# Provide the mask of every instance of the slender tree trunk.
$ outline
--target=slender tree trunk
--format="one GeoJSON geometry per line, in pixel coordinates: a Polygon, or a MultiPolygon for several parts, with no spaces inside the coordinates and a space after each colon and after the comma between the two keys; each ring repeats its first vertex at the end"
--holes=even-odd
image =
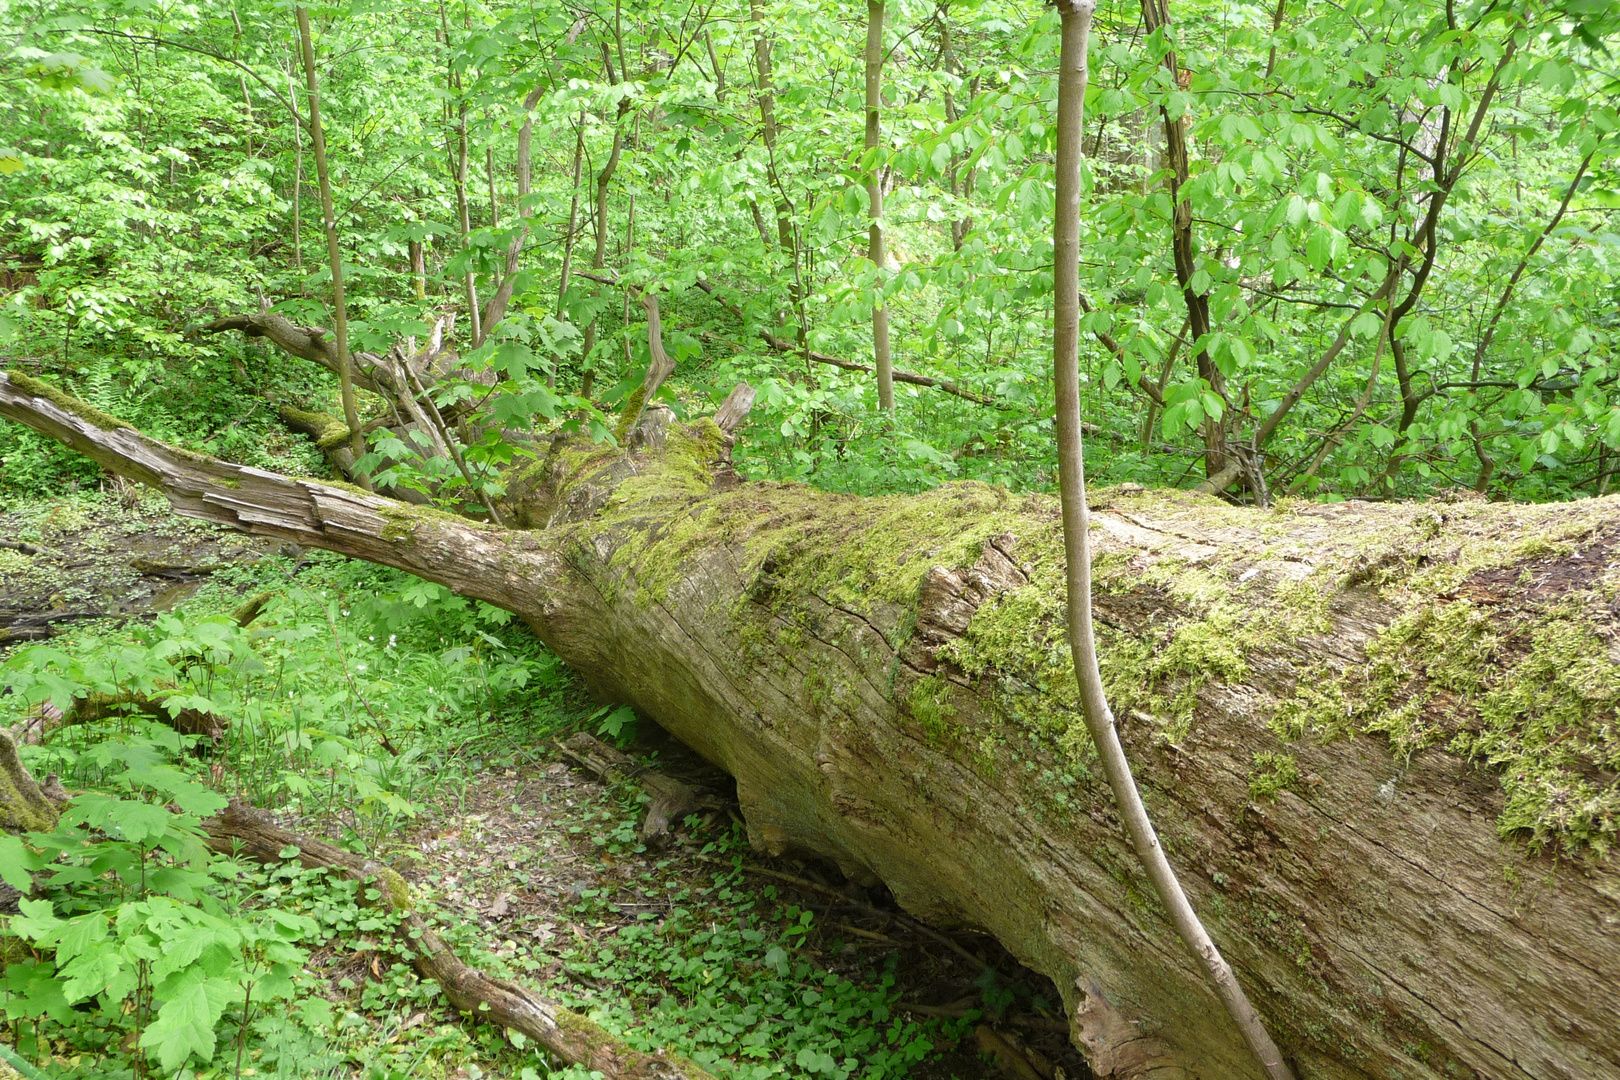
{"type": "MultiPolygon", "coordinates": [[[[457,164],[455,182],[460,228],[460,238],[464,249],[470,244],[470,218],[467,191],[468,162],[469,150],[466,123],[466,107],[464,103],[458,109],[458,128],[457,164]]],[[[469,267],[464,277],[464,286],[472,338],[475,347],[483,342],[480,307],[474,271],[469,267]]],[[[458,78],[456,92],[460,90],[458,78]]]]}
{"type": "MultiPolygon", "coordinates": [[[[1193,278],[1199,268],[1194,238],[1191,203],[1180,194],[1191,176],[1186,136],[1186,117],[1172,120],[1162,105],[1160,110],[1165,140],[1165,157],[1170,170],[1169,183],[1172,206],[1172,249],[1175,274],[1183,295],[1190,324],[1191,340],[1203,343],[1212,328],[1208,294],[1193,288],[1193,278]]],[[[1203,428],[1206,476],[1217,476],[1227,464],[1225,421],[1206,417],[1203,428]]],[[[1204,345],[1200,344],[1195,351],[1199,375],[1218,396],[1225,397],[1224,377],[1204,345]]],[[[1168,0],[1141,0],[1145,29],[1150,34],[1160,29],[1169,30],[1168,0]]],[[[1171,50],[1164,57],[1164,65],[1179,85],[1182,76],[1176,51],[1171,50]]]]}
{"type": "MultiPolygon", "coordinates": [[[[563,316],[563,305],[570,282],[572,263],[577,237],[579,206],[579,191],[582,172],[584,144],[584,115],[582,111],[576,130],[576,144],[573,153],[570,209],[560,276],[558,308],[559,317],[563,316]]],[[[554,365],[547,375],[547,385],[554,388],[556,374],[554,365]]]]}
{"type": "Polygon", "coordinates": [[[775,159],[778,131],[775,115],[775,100],[770,42],[765,32],[765,20],[761,0],[750,0],[750,18],[755,24],[754,44],[755,64],[758,81],[761,138],[767,152],[767,172],[775,197],[778,242],[783,252],[794,253],[795,247],[791,218],[791,210],[778,174],[775,159]]]}
{"type": "MultiPolygon", "coordinates": [[[[543,93],[543,88],[535,87],[523,101],[524,118],[518,134],[516,152],[518,232],[509,242],[501,275],[494,293],[484,311],[481,328],[483,336],[487,338],[504,318],[511,299],[520,267],[522,253],[530,234],[530,219],[532,211],[527,202],[532,190],[532,154],[533,112],[543,93]]],[[[492,217],[496,211],[495,192],[490,186],[492,217]]]]}
{"type": "MultiPolygon", "coordinates": [[[[592,263],[593,270],[599,271],[605,268],[609,231],[607,212],[608,191],[622,154],[623,144],[623,118],[629,110],[629,98],[620,100],[614,124],[614,133],[609,157],[595,179],[595,247],[592,263]]],[[[593,317],[585,331],[582,349],[586,367],[582,379],[581,396],[588,397],[593,387],[595,370],[590,358],[595,347],[599,322],[593,317]]],[[[602,48],[604,65],[610,84],[616,84],[619,80],[614,71],[612,60],[605,43],[602,48]]],[[[619,49],[622,61],[622,40],[619,49]]]]}
{"type": "MultiPolygon", "coordinates": [[[[294,265],[298,280],[299,296],[303,296],[305,272],[303,263],[301,213],[302,159],[302,133],[296,111],[293,114],[293,138],[294,158],[292,196],[292,235],[294,251],[294,265]]],[[[287,74],[289,100],[296,100],[294,73],[289,69],[287,74]]]]}
{"type": "MultiPolygon", "coordinates": [[[[777,244],[789,256],[794,278],[789,284],[790,299],[798,319],[797,338],[801,347],[807,343],[807,314],[801,274],[801,254],[792,218],[793,207],[787,196],[777,165],[778,126],[775,116],[775,100],[770,40],[765,32],[765,17],[761,0],[750,0],[750,18],[755,23],[754,52],[758,86],[762,141],[766,151],[767,178],[773,191],[777,230],[777,244]]],[[[762,221],[759,226],[763,240],[766,236],[762,221]]],[[[757,219],[759,214],[756,202],[752,210],[757,219]]]]}
{"type": "Polygon", "coordinates": [[[425,260],[425,249],[423,241],[413,240],[408,245],[413,285],[413,292],[416,299],[419,303],[425,302],[426,297],[425,286],[426,269],[425,260]]]}
{"type": "Polygon", "coordinates": [[[875,268],[873,323],[874,358],[880,409],[892,417],[895,411],[888,314],[882,292],[887,259],[882,218],[883,199],[880,162],[882,87],[884,0],[868,0],[868,29],[865,53],[865,147],[870,218],[868,255],[875,268]]]}
{"type": "MultiPolygon", "coordinates": [[[[948,7],[942,4],[939,14],[941,33],[941,62],[947,72],[953,75],[959,75],[961,66],[955,57],[948,7]]],[[[971,194],[969,185],[959,183],[961,154],[952,152],[947,173],[948,190],[953,197],[960,195],[965,199],[971,194]]],[[[972,227],[973,219],[969,216],[951,220],[950,227],[953,250],[960,251],[966,236],[972,227]]],[[[960,116],[953,91],[947,88],[943,96],[947,122],[953,125],[959,121],[960,116]]]]}
{"type": "MultiPolygon", "coordinates": [[[[467,194],[468,161],[469,151],[466,120],[466,105],[463,101],[455,108],[457,143],[453,158],[453,180],[456,196],[459,224],[459,236],[464,250],[468,247],[470,238],[470,218],[467,194]]],[[[468,308],[471,339],[475,347],[483,342],[481,312],[474,271],[469,267],[464,276],[464,296],[468,308]]],[[[446,93],[453,99],[459,97],[461,90],[460,80],[455,74],[450,57],[450,38],[444,0],[440,0],[441,31],[446,51],[446,93]]]]}
{"type": "MultiPolygon", "coordinates": [[[[350,448],[357,460],[365,453],[365,443],[358,414],[348,342],[347,314],[340,248],[332,196],[324,133],[319,111],[318,75],[307,8],[300,6],[296,9],[308,98],[309,125],[317,171],[332,280],[334,311],[334,328],[339,369],[340,389],[345,420],[349,431],[350,448]]],[[[356,470],[356,480],[369,490],[370,485],[363,472],[356,470]]]]}
{"type": "Polygon", "coordinates": [[[499,211],[495,175],[493,146],[486,146],[486,176],[490,209],[490,222],[491,228],[499,228],[499,211]]]}
{"type": "Polygon", "coordinates": [[[1079,324],[1079,215],[1088,37],[1096,0],[1058,0],[1062,24],[1057,130],[1056,201],[1054,236],[1054,372],[1062,521],[1066,558],[1067,612],[1070,643],[1087,730],[1091,735],[1125,829],[1155,891],[1183,942],[1204,964],[1220,998],[1272,1080],[1292,1080],[1292,1074],[1227,964],[1195,913],[1165,855],[1136,786],[1104,690],[1092,624],[1090,526],[1084,476],[1078,366],[1079,324]]]}

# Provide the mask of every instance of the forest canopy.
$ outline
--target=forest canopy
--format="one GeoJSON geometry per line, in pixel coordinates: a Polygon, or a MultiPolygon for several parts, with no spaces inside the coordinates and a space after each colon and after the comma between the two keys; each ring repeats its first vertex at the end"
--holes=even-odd
{"type": "MultiPolygon", "coordinates": [[[[675,374],[657,391],[680,413],[706,411],[743,378],[761,391],[741,470],[859,493],[922,489],[955,477],[1040,489],[1052,483],[1049,301],[1057,14],[1038,3],[728,4],[482,3],[313,7],[310,15],[352,352],[378,354],[446,328],[467,366],[433,394],[510,429],[589,423],[603,440],[650,368],[649,309],[675,374]],[[871,368],[897,371],[892,421],[871,368]],[[874,357],[874,312],[887,330],[874,357]]],[[[1082,256],[1084,403],[1094,479],[1219,488],[1236,499],[1386,497],[1468,487],[1495,497],[1546,499],[1608,491],[1620,429],[1616,402],[1616,12],[1600,0],[1524,5],[1361,2],[1341,5],[1150,0],[1102,4],[1092,38],[1082,256]]],[[[294,11],[251,1],[227,5],[9,4],[0,149],[0,282],[12,361],[163,437],[247,463],[316,470],[320,460],[280,426],[276,406],[338,411],[327,373],[254,337],[205,330],[261,311],[325,329],[336,321],[294,11]]],[[[371,427],[372,473],[449,498],[494,490],[519,447],[451,415],[441,442],[466,444],[457,468],[429,440],[371,427]]],[[[87,466],[10,426],[0,433],[6,489],[41,490],[87,466]]],[[[362,394],[366,422],[385,406],[362,394]]]]}

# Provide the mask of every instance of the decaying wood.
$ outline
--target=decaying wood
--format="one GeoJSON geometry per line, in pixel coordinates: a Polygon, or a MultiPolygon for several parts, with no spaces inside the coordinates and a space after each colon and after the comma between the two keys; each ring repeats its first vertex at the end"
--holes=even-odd
{"type": "Polygon", "coordinates": [[[57,822],[58,814],[55,804],[47,796],[18,758],[17,744],[6,730],[0,728],[0,831],[12,833],[49,830],[57,822]]]}
{"type": "MultiPolygon", "coordinates": [[[[36,384],[0,379],[0,411],[164,492],[179,513],[403,569],[519,614],[605,700],[629,703],[734,777],[751,842],[768,853],[824,856],[861,883],[885,882],[904,909],[937,927],[982,929],[1059,987],[1076,1044],[1116,1076],[1251,1078],[1259,1069],[1139,876],[1075,712],[1072,674],[1049,660],[1063,642],[1061,536],[1052,500],[959,483],[914,497],[863,499],[773,483],[718,483],[727,440],[709,421],[669,425],[663,450],[556,445],[536,484],[512,494],[512,518],[548,528],[499,530],[348,489],[183,454],[36,384]]],[[[1501,771],[1446,748],[1480,718],[1417,670],[1383,712],[1334,729],[1331,709],[1294,728],[1292,710],[1371,665],[1367,651],[1412,613],[1487,618],[1498,633],[1470,655],[1500,673],[1531,652],[1546,618],[1576,619],[1595,643],[1588,664],[1612,664],[1620,645],[1609,604],[1619,583],[1620,502],[1613,497],[1558,505],[1282,503],[1270,512],[1225,506],[1204,495],[1119,489],[1091,492],[1101,662],[1134,704],[1119,708],[1124,746],[1190,897],[1302,1078],[1620,1078],[1620,869],[1612,858],[1538,854],[1498,830],[1506,802],[1501,771]],[[1445,736],[1400,747],[1375,727],[1405,717],[1439,725],[1445,736]],[[1298,773],[1271,791],[1256,783],[1259,756],[1283,754],[1298,773]]],[[[1616,781],[1587,740],[1559,744],[1596,794],[1616,781]]],[[[1357,708],[1357,683],[1348,682],[1339,714],[1357,708]]]]}
{"type": "Polygon", "coordinates": [[[224,854],[240,854],[275,865],[289,847],[297,848],[297,859],[304,868],[333,870],[348,878],[376,888],[381,895],[378,903],[402,915],[395,934],[402,951],[410,953],[412,965],[423,978],[437,982],[457,1010],[477,1016],[533,1040],[567,1063],[581,1065],[611,1080],[713,1080],[708,1072],[675,1054],[648,1054],[629,1047],[584,1016],[561,1007],[516,982],[487,974],[461,960],[411,906],[409,887],[397,873],[381,863],[285,829],[237,801],[202,824],[212,848],[224,854]]]}
{"type": "Polygon", "coordinates": [[[639,839],[650,848],[662,848],[671,839],[671,824],[697,811],[699,805],[697,792],[689,786],[654,770],[639,768],[631,758],[587,733],[581,731],[558,745],[561,753],[576,765],[606,783],[633,781],[639,784],[649,799],[645,817],[638,831],[639,839]]]}

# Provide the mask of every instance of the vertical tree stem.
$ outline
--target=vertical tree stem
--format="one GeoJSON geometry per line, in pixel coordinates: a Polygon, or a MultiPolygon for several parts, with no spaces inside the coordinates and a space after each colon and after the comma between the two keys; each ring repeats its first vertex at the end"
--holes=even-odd
{"type": "MultiPolygon", "coordinates": [[[[357,461],[365,454],[365,444],[358,415],[348,344],[347,316],[340,248],[333,203],[323,126],[320,118],[317,70],[307,7],[299,6],[296,10],[309,105],[308,123],[316,164],[332,280],[336,345],[342,402],[346,424],[350,434],[350,448],[357,461]]],[[[369,479],[357,467],[354,478],[360,485],[370,490],[369,479]]]]}
{"type": "MultiPolygon", "coordinates": [[[[470,235],[470,218],[467,194],[468,160],[469,152],[466,121],[466,105],[463,99],[456,110],[458,143],[454,163],[454,181],[459,219],[460,239],[464,249],[468,246],[470,235]]],[[[472,342],[475,347],[482,343],[481,312],[474,271],[469,267],[464,278],[464,291],[469,313],[469,320],[472,342]]],[[[444,0],[440,0],[441,29],[446,49],[446,85],[448,94],[459,95],[461,87],[452,65],[450,50],[450,38],[444,0]]]]}
{"type": "Polygon", "coordinates": [[[1088,72],[1086,54],[1095,0],[1059,0],[1062,28],[1057,129],[1054,296],[1054,375],[1061,503],[1067,565],[1067,611],[1070,642],[1086,722],[1131,842],[1178,934],[1203,963],[1227,1009],[1272,1080],[1292,1080],[1292,1074],[1231,971],[1195,914],[1164,854],[1135,784],[1106,699],[1097,660],[1091,613],[1089,518],[1085,489],[1079,391],[1079,220],[1084,96],[1088,72]]]}
{"type": "Polygon", "coordinates": [[[869,241],[868,254],[876,271],[875,288],[877,292],[873,313],[874,358],[880,408],[892,417],[895,411],[888,313],[880,290],[887,260],[882,215],[883,198],[879,148],[881,139],[881,130],[884,0],[868,0],[868,30],[865,54],[865,131],[864,146],[868,160],[867,187],[869,198],[869,241]]]}
{"type": "MultiPolygon", "coordinates": [[[[582,110],[576,132],[576,143],[573,156],[570,210],[560,276],[558,310],[559,319],[563,314],[563,304],[570,282],[572,263],[577,236],[579,209],[579,190],[582,171],[584,144],[584,114],[582,110]]],[[[547,374],[547,387],[555,387],[556,370],[554,362],[547,374]]]]}
{"type": "MultiPolygon", "coordinates": [[[[304,273],[301,237],[301,201],[302,135],[296,110],[293,111],[294,147],[294,159],[292,201],[292,224],[295,268],[299,281],[299,292],[302,297],[304,290],[304,273]]],[[[289,101],[296,100],[294,74],[289,67],[288,75],[289,101]]]]}

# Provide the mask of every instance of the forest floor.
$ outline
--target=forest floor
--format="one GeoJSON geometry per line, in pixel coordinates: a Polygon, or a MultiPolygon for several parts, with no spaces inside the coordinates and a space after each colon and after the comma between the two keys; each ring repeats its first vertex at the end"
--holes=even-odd
{"type": "MultiPolygon", "coordinates": [[[[543,675],[531,687],[446,709],[457,677],[472,678],[453,636],[475,624],[441,620],[411,639],[409,622],[385,639],[339,627],[337,607],[371,602],[384,612],[410,611],[410,581],[173,518],[162,504],[120,491],[14,505],[0,517],[0,675],[9,684],[33,662],[25,643],[54,633],[51,651],[97,650],[149,624],[158,611],[194,621],[266,588],[289,596],[265,621],[258,643],[293,642],[305,681],[284,684],[289,652],[281,655],[274,699],[286,684],[321,700],[355,699],[388,724],[401,757],[359,761],[375,775],[414,769],[408,782],[390,781],[408,809],[382,823],[361,817],[362,800],[341,793],[339,767],[319,768],[284,730],[282,772],[234,747],[212,764],[217,788],[275,806],[282,825],[386,859],[412,882],[415,901],[468,961],[535,987],[643,1048],[674,1047],[728,1078],[776,1077],[1074,1080],[1090,1075],[1070,1043],[1056,990],[984,935],[919,928],[882,888],[860,889],[827,865],[764,857],[748,850],[731,780],[647,723],[600,728],[640,763],[699,789],[703,810],[677,825],[673,843],[651,851],[636,836],[644,799],[634,782],[603,784],[562,760],[557,739],[601,717],[576,682],[518,627],[493,628],[543,675]],[[316,650],[327,629],[304,595],[336,598],[323,608],[338,647],[316,650]],[[437,634],[442,656],[421,644],[437,634]]],[[[310,874],[271,869],[252,878],[247,902],[313,914],[325,930],[311,939],[298,1006],[261,1015],[238,1042],[249,1049],[233,1066],[227,1053],[192,1076],[461,1077],[548,1075],[543,1058],[489,1026],[456,1014],[344,897],[310,874]]],[[[15,1021],[3,1040],[56,1076],[107,1076],[118,1055],[108,1036],[15,1021]]],[[[241,697],[270,696],[249,681],[241,697]]]]}

